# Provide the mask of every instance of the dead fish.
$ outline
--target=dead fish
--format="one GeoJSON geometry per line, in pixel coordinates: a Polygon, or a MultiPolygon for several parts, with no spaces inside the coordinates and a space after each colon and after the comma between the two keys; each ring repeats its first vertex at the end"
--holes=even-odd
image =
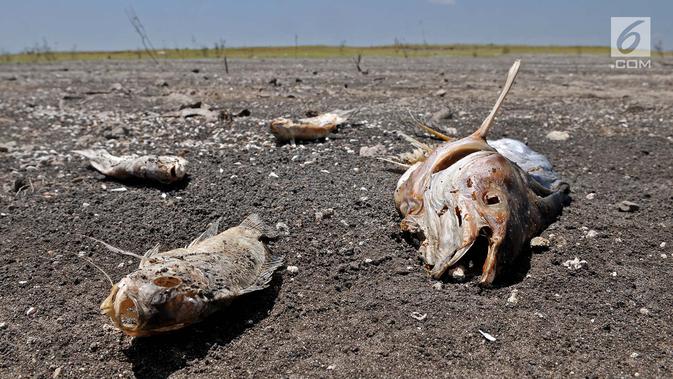
{"type": "Polygon", "coordinates": [[[134,155],[126,156],[116,156],[112,155],[103,149],[88,149],[86,150],[74,150],[73,152],[88,158],[92,167],[107,176],[119,179],[126,179],[132,177],[153,180],[167,184],[176,182],[182,180],[186,173],[187,160],[181,157],[173,156],[158,156],[152,155],[138,156],[134,155]]]}
{"type": "Polygon", "coordinates": [[[264,225],[256,213],[247,217],[240,225],[217,234],[219,220],[186,247],[160,253],[158,245],[140,257],[105,244],[110,250],[141,258],[139,268],[112,286],[110,294],[100,306],[102,313],[110,317],[115,326],[129,336],[146,336],[176,330],[200,321],[229,304],[236,297],[267,288],[275,270],[283,264],[283,257],[272,257],[264,243],[259,238],[272,236],[276,232],[264,225]]]}
{"type": "Polygon", "coordinates": [[[276,118],[270,122],[270,129],[273,134],[280,142],[302,140],[315,140],[324,138],[334,131],[340,125],[346,122],[355,110],[334,110],[334,111],[322,114],[315,117],[299,119],[296,122],[286,118],[276,118]]]}
{"type": "Polygon", "coordinates": [[[509,139],[487,142],[486,137],[495,117],[517,74],[520,62],[516,61],[510,70],[506,83],[495,105],[478,130],[470,136],[456,140],[446,137],[447,142],[428,153],[426,159],[413,165],[399,179],[394,198],[397,209],[403,217],[400,229],[419,235],[423,241],[419,251],[432,277],[438,279],[448,273],[461,280],[469,270],[482,258],[480,284],[488,285],[518,256],[526,241],[537,235],[558,217],[568,199],[569,185],[560,181],[546,158],[518,141],[509,139]],[[486,249],[485,257],[478,255],[486,249]]]}

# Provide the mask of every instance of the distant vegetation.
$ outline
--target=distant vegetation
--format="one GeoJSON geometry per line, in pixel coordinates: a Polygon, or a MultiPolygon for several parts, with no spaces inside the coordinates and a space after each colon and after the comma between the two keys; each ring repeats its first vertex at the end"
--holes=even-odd
{"type": "MultiPolygon", "coordinates": [[[[245,47],[224,47],[224,44],[216,44],[214,48],[182,49],[157,49],[150,52],[146,50],[112,51],[53,51],[45,43],[17,54],[0,53],[0,62],[42,62],[72,60],[119,60],[152,59],[152,55],[158,59],[203,59],[242,58],[246,59],[267,58],[325,58],[342,57],[350,59],[355,56],[421,57],[440,56],[462,56],[485,57],[508,55],[542,54],[565,55],[609,55],[609,47],[601,46],[538,46],[516,45],[460,45],[399,44],[366,47],[340,46],[321,46],[245,47]]],[[[660,55],[673,56],[673,52],[660,52],[660,55]]]]}

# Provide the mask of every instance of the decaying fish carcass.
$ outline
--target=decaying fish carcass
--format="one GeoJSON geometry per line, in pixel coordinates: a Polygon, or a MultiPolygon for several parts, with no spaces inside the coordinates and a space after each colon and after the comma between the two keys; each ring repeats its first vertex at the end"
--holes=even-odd
{"type": "Polygon", "coordinates": [[[103,174],[107,176],[119,179],[125,179],[133,177],[152,180],[167,184],[176,182],[182,180],[186,173],[187,160],[181,157],[175,156],[157,156],[153,155],[137,156],[133,155],[127,156],[115,156],[102,149],[89,149],[85,150],[75,150],[73,152],[83,156],[90,160],[90,165],[103,174]]]}
{"type": "Polygon", "coordinates": [[[441,278],[446,274],[461,279],[481,268],[480,284],[489,285],[517,257],[526,242],[539,233],[557,218],[568,199],[568,185],[560,181],[544,156],[533,151],[519,141],[508,139],[487,142],[486,137],[495,115],[511,86],[519,68],[519,60],[510,69],[506,83],[494,107],[479,129],[470,136],[444,143],[427,154],[424,160],[411,166],[399,180],[394,197],[397,208],[403,217],[401,230],[418,234],[422,240],[419,252],[433,278],[441,278]]]}
{"type": "MultiPolygon", "coordinates": [[[[217,234],[218,222],[214,223],[187,247],[160,253],[157,246],[141,256],[140,267],[113,286],[110,294],[100,306],[102,313],[109,316],[117,328],[132,336],[145,336],[175,330],[200,321],[228,304],[232,300],[242,295],[263,289],[268,286],[274,272],[283,262],[283,257],[272,257],[260,238],[275,232],[264,225],[256,214],[245,219],[240,225],[217,234]]],[[[123,254],[135,255],[118,249],[106,244],[109,249],[123,254]]]]}
{"type": "Polygon", "coordinates": [[[324,138],[336,130],[338,126],[345,123],[355,110],[334,110],[334,111],[322,114],[315,117],[305,118],[295,121],[285,118],[276,118],[270,122],[270,129],[273,134],[280,142],[306,140],[315,140],[324,138]]]}

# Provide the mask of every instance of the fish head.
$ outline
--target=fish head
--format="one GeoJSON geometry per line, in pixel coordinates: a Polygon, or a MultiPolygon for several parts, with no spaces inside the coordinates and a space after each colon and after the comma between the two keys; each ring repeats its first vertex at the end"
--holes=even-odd
{"type": "Polygon", "coordinates": [[[163,183],[171,183],[182,180],[186,174],[188,161],[184,158],[175,156],[161,156],[159,159],[159,168],[154,174],[157,180],[163,183]]]}
{"type": "Polygon", "coordinates": [[[485,151],[472,154],[462,159],[447,169],[433,175],[430,186],[424,196],[423,230],[426,240],[421,249],[421,253],[427,264],[433,277],[439,279],[447,273],[457,279],[464,279],[465,275],[476,274],[481,266],[481,285],[491,285],[498,270],[514,258],[521,248],[528,234],[529,221],[531,217],[527,185],[512,163],[497,153],[485,151]],[[501,252],[508,252],[507,257],[501,252]]]}
{"type": "Polygon", "coordinates": [[[101,305],[101,312],[110,317],[116,327],[131,336],[145,336],[175,330],[200,320],[204,314],[204,309],[207,305],[206,297],[199,290],[202,286],[203,278],[195,277],[190,269],[173,264],[167,271],[167,265],[149,265],[130,274],[112,287],[110,294],[101,305]]]}

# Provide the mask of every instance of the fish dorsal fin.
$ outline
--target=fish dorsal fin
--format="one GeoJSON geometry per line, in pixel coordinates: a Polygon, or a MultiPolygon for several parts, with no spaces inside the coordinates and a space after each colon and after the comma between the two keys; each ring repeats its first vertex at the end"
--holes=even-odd
{"type": "Polygon", "coordinates": [[[269,238],[277,238],[278,234],[276,230],[265,224],[257,213],[253,213],[247,217],[241,222],[240,226],[255,230],[259,232],[263,236],[269,238]]]}
{"type": "Polygon", "coordinates": [[[480,127],[473,135],[478,137],[482,139],[485,139],[494,120],[496,114],[500,108],[505,98],[509,91],[518,72],[520,65],[520,60],[516,60],[509,70],[506,82],[493,108],[480,127]]]}
{"type": "Polygon", "coordinates": [[[160,244],[156,244],[156,245],[145,253],[139,264],[139,268],[142,268],[148,261],[152,256],[158,253],[159,253],[160,244]]]}
{"type": "Polygon", "coordinates": [[[191,248],[192,247],[198,243],[203,241],[204,240],[214,236],[218,234],[219,224],[222,218],[221,217],[209,225],[207,229],[187,246],[187,248],[191,248]]]}
{"type": "Polygon", "coordinates": [[[262,266],[260,274],[254,284],[251,286],[241,290],[239,293],[244,294],[260,290],[267,288],[273,276],[273,274],[279,267],[283,265],[284,261],[284,256],[276,256],[272,258],[262,266]]]}

